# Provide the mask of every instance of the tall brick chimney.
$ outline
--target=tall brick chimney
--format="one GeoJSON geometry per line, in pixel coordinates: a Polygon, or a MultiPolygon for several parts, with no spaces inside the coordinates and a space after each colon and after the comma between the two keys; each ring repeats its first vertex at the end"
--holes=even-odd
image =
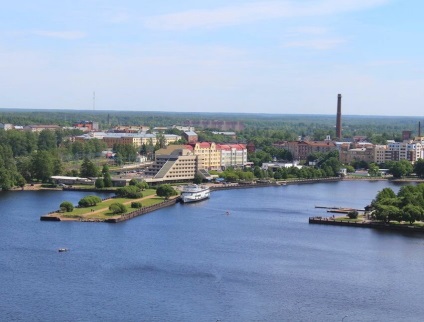
{"type": "Polygon", "coordinates": [[[336,130],[336,137],[339,139],[343,138],[342,137],[341,116],[341,101],[342,95],[340,94],[338,94],[337,107],[337,113],[336,130]]]}

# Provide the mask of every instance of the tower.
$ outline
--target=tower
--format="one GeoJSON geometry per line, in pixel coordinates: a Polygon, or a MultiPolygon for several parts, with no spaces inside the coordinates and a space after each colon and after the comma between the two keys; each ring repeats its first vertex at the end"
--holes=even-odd
{"type": "Polygon", "coordinates": [[[339,139],[343,138],[342,137],[341,118],[341,101],[342,95],[340,94],[338,94],[337,105],[337,113],[336,130],[336,137],[339,139]]]}

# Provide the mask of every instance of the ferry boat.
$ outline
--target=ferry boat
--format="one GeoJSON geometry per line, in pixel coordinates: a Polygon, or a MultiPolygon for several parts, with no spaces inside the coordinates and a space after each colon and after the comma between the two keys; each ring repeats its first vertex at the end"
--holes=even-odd
{"type": "Polygon", "coordinates": [[[206,199],[210,197],[210,191],[209,187],[205,186],[201,185],[203,186],[192,184],[194,185],[190,185],[184,186],[181,195],[181,200],[184,204],[185,203],[200,201],[206,199]]]}

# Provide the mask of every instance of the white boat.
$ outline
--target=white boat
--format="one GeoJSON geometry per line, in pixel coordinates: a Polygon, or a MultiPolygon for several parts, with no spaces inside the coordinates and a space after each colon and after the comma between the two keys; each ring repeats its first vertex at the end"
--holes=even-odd
{"type": "Polygon", "coordinates": [[[183,187],[183,189],[181,193],[181,201],[185,203],[194,202],[206,199],[210,197],[210,191],[209,187],[201,185],[202,186],[198,185],[192,184],[194,185],[188,185],[183,187]]]}

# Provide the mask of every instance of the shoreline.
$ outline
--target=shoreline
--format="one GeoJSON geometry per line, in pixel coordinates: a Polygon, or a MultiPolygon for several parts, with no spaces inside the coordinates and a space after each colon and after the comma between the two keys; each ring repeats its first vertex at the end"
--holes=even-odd
{"type": "Polygon", "coordinates": [[[411,232],[415,232],[424,233],[424,227],[418,227],[413,225],[403,224],[390,224],[381,222],[369,221],[358,222],[352,221],[337,221],[337,217],[334,219],[330,218],[310,217],[309,220],[309,224],[315,224],[335,226],[343,226],[361,228],[370,228],[374,229],[394,231],[411,232]]]}

